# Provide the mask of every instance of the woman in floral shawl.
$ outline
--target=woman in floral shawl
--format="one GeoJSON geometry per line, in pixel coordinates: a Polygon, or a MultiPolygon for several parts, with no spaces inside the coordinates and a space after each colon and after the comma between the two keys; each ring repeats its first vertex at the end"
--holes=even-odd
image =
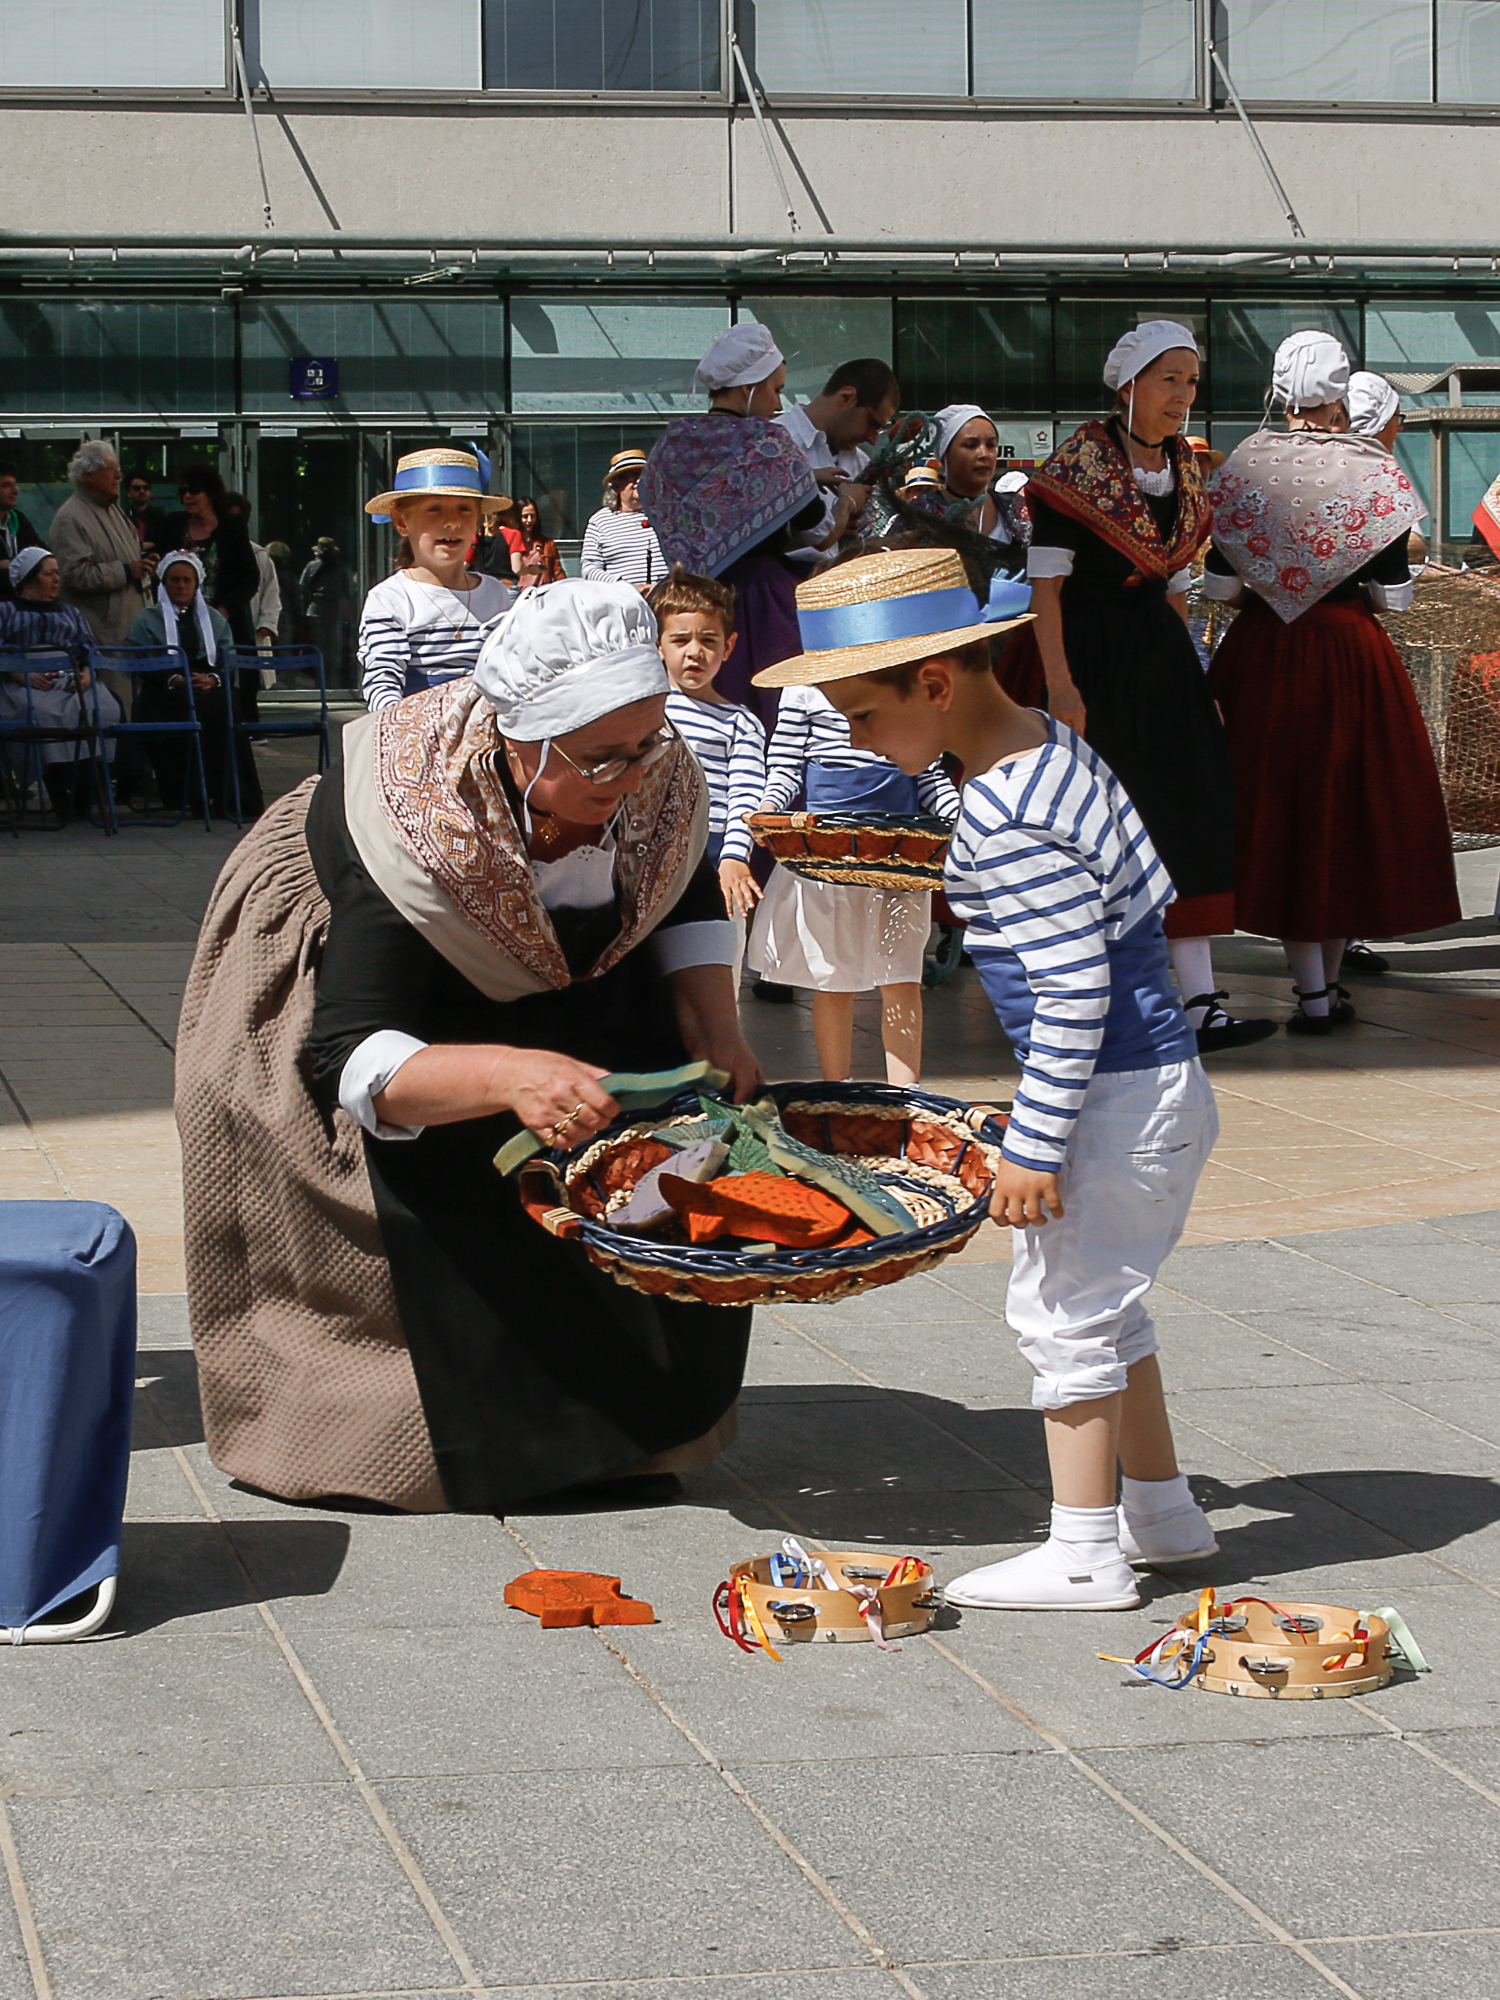
{"type": "Polygon", "coordinates": [[[1241,818],[1236,888],[1240,925],[1283,940],[1299,1004],[1288,1031],[1324,1036],[1355,1018],[1348,996],[1336,983],[1345,940],[1430,930],[1459,919],[1450,831],[1430,742],[1409,677],[1375,612],[1405,610],[1413,598],[1407,539],[1425,510],[1389,450],[1400,399],[1383,381],[1366,428],[1345,431],[1350,362],[1341,345],[1328,334],[1308,330],[1288,336],[1276,354],[1272,396],[1287,412],[1288,430],[1265,427],[1239,445],[1210,489],[1214,542],[1205,566],[1205,595],[1243,607],[1216,653],[1210,681],[1230,734],[1241,818]]]}
{"type": "Polygon", "coordinates": [[[1201,1055],[1254,1042],[1274,1032],[1274,1022],[1231,1020],[1214,985],[1210,938],[1234,930],[1234,795],[1229,747],[1187,626],[1189,565],[1208,534],[1208,508],[1194,454],[1180,430],[1196,394],[1199,358],[1192,331],[1162,319],[1131,328],[1112,349],[1103,376],[1118,401],[1109,419],[1085,423],[1032,475],[1026,490],[1034,526],[1027,564],[1037,621],[1018,635],[1000,667],[1001,681],[1017,700],[1035,701],[1044,675],[1049,712],[1083,735],[1123,782],[1177,889],[1164,921],[1174,972],[1201,1055]]]}

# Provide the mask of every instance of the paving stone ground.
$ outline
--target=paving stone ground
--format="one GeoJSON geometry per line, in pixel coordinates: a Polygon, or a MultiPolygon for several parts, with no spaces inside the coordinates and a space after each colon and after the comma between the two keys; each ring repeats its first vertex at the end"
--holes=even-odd
{"type": "MultiPolygon", "coordinates": [[[[468,1993],[524,2000],[1144,2000],[1170,1986],[1204,2000],[1385,2000],[1394,1989],[1481,2000],[1500,1993],[1500,1225],[1479,1147],[1499,1114],[1492,856],[1469,868],[1470,930],[1403,949],[1440,957],[1369,991],[1369,1026],[1312,1052],[1284,1038],[1216,1073],[1236,1175],[1254,1136],[1270,1191],[1235,1189],[1169,1262],[1155,1296],[1183,1463],[1217,1526],[1222,1551],[1198,1573],[1149,1576],[1138,1612],[1080,1615],[943,1613],[934,1632],[887,1656],[869,1646],[789,1648],[783,1665],[740,1655],[716,1630],[709,1599],[730,1563],[795,1531],[812,1542],[923,1553],[942,1577],[1031,1543],[1047,1512],[1040,1421],[1003,1315],[1004,1265],[969,1260],[842,1305],[759,1313],[738,1444],[670,1509],[594,1514],[400,1518],[287,1507],[237,1490],[206,1460],[186,1326],[168,1103],[171,1033],[192,929],[227,839],[188,833],[1,843],[0,1054],[11,1123],[0,1127],[0,1195],[90,1193],[122,1207],[145,1246],[137,1422],[120,1599],[108,1634],[80,1647],[6,1649],[0,1675],[0,2000],[402,2000],[468,1993]],[[1295,1705],[1150,1689],[1097,1657],[1147,1644],[1202,1587],[1401,1608],[1434,1669],[1367,1698],[1295,1705]],[[550,1632],[501,1603],[504,1582],[535,1563],[608,1571],[657,1607],[654,1627],[550,1632]],[[1278,1149],[1322,1125],[1365,1135],[1351,1188],[1328,1200],[1313,1160],[1296,1187],[1278,1149]]],[[[934,1006],[933,1073],[1001,1092],[1007,1074],[962,983],[934,1006]]],[[[754,1029],[780,1074],[807,1060],[800,1009],[757,1009],[754,1029]]],[[[1285,993],[1263,944],[1230,947],[1235,991],[1285,993]]]]}

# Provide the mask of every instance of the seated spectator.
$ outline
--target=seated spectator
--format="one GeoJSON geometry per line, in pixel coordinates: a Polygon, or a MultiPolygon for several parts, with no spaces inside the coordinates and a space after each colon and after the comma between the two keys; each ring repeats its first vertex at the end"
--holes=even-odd
{"type": "Polygon", "coordinates": [[[12,462],[0,461],[0,600],[9,597],[12,589],[8,573],[8,565],[20,551],[29,547],[44,546],[43,540],[28,517],[19,510],[19,470],[12,462]]]}
{"type": "MultiPolygon", "coordinates": [[[[75,607],[58,602],[62,576],[56,558],[35,543],[13,557],[6,576],[12,595],[0,604],[0,645],[45,649],[32,672],[12,671],[0,676],[0,715],[10,720],[28,720],[26,681],[30,681],[29,719],[39,726],[74,729],[94,722],[89,654],[94,641],[90,625],[75,607]]],[[[11,748],[12,765],[19,775],[39,767],[47,793],[60,821],[83,809],[94,781],[93,760],[83,743],[60,742],[11,748]]],[[[109,690],[99,687],[99,721],[107,725],[121,721],[121,707],[109,690]]]]}
{"type": "MultiPolygon", "coordinates": [[[[197,555],[177,551],[162,560],[158,603],[139,612],[130,630],[129,643],[153,648],[176,647],[186,656],[193,689],[192,705],[202,729],[201,744],[210,813],[222,814],[225,809],[229,731],[228,676],[236,670],[236,651],[227,619],[207,603],[203,590],[204,566],[197,555]]],[[[200,805],[187,737],[145,737],[164,807],[170,810],[197,810],[200,805]]],[[[140,722],[183,720],[189,716],[189,699],[183,675],[138,675],[133,719],[140,722]]],[[[245,737],[236,738],[242,811],[253,819],[263,808],[263,797],[253,754],[245,737]]]]}

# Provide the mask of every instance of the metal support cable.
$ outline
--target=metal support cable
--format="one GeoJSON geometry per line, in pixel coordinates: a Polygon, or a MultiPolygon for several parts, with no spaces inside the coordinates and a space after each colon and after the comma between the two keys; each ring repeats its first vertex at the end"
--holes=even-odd
{"type": "Polygon", "coordinates": [[[1214,39],[1210,37],[1206,48],[1210,61],[1222,81],[1226,92],[1271,184],[1285,216],[1296,237],[1304,239],[1306,234],[1260,137],[1240,97],[1214,39]]]}
{"type": "Polygon", "coordinates": [[[252,95],[249,85],[240,30],[237,24],[232,28],[232,42],[236,75],[248,118],[263,197],[264,226],[268,229],[275,228],[270,196],[252,95]]]}
{"type": "Polygon", "coordinates": [[[760,93],[750,70],[736,32],[730,32],[730,44],[734,60],[747,93],[768,160],[777,181],[791,230],[795,234],[801,232],[783,172],[775,153],[769,129],[764,116],[760,93]]]}

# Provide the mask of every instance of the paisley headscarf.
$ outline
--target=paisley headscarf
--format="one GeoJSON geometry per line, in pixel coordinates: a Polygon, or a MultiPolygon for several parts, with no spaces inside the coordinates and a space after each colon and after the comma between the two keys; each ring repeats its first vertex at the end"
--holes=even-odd
{"type": "Polygon", "coordinates": [[[712,411],[675,420],[654,446],[640,482],[641,502],[669,564],[680,562],[692,572],[716,578],[740,556],[797,515],[820,491],[800,446],[781,427],[765,420],[712,411]]]}

